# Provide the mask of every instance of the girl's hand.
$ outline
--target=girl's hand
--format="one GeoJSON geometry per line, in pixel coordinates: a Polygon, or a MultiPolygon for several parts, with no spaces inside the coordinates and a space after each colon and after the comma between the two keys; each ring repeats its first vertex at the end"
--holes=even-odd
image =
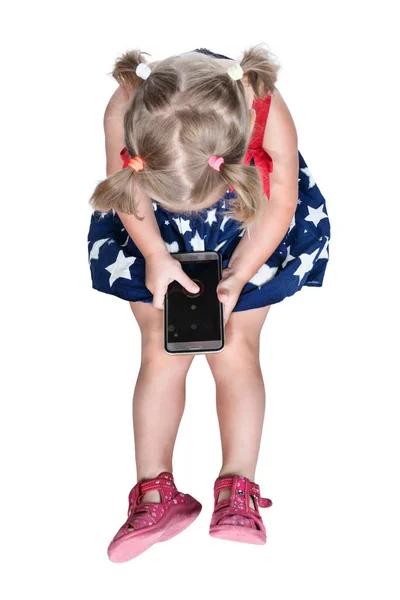
{"type": "Polygon", "coordinates": [[[221,279],[217,287],[217,294],[219,301],[223,304],[224,322],[226,324],[233,309],[236,305],[241,292],[244,286],[247,282],[243,280],[233,268],[229,266],[223,270],[221,279]]]}
{"type": "Polygon", "coordinates": [[[145,270],[146,276],[145,285],[153,295],[153,307],[163,310],[164,306],[164,298],[169,284],[174,281],[178,281],[188,292],[193,293],[199,292],[200,288],[183,270],[180,262],[172,257],[169,252],[166,250],[149,255],[145,257],[145,270]]]}

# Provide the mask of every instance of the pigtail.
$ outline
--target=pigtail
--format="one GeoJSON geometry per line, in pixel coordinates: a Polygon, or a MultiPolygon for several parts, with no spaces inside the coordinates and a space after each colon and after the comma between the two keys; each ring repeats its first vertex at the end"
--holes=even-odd
{"type": "Polygon", "coordinates": [[[113,210],[129,214],[134,214],[140,221],[145,217],[140,217],[137,210],[136,198],[137,190],[137,178],[141,176],[129,166],[119,171],[118,171],[99,183],[90,197],[89,202],[93,210],[107,212],[113,210]]]}
{"type": "Polygon", "coordinates": [[[281,65],[275,61],[273,61],[271,52],[264,48],[262,44],[259,44],[246,50],[240,63],[243,70],[248,80],[254,91],[256,97],[264,97],[269,93],[273,93],[275,85],[281,65]]]}
{"type": "Polygon", "coordinates": [[[241,222],[239,229],[247,228],[257,221],[262,211],[266,201],[266,197],[258,169],[253,166],[233,163],[229,164],[223,163],[220,168],[220,174],[223,179],[229,186],[234,188],[236,198],[230,200],[230,207],[226,211],[227,215],[241,222]]]}
{"type": "MultiPolygon", "coordinates": [[[[102,181],[97,185],[90,198],[89,203],[92,209],[103,212],[108,212],[113,209],[113,210],[135,215],[139,220],[144,220],[138,213],[136,200],[137,190],[137,176],[144,176],[128,166],[127,167],[118,171],[102,181]]],[[[125,52],[117,58],[112,72],[110,73],[121,86],[132,91],[136,91],[141,90],[145,80],[136,73],[137,66],[141,64],[146,64],[145,55],[150,56],[150,54],[136,49],[125,52]]],[[[124,117],[125,133],[130,123],[131,117],[130,110],[128,110],[128,118],[126,112],[124,117]]],[[[129,139],[125,136],[128,150],[130,155],[134,157],[133,149],[129,139]]]]}
{"type": "Polygon", "coordinates": [[[110,73],[121,86],[133,91],[137,89],[142,84],[144,80],[136,74],[136,69],[139,64],[147,64],[144,55],[150,56],[150,54],[136,49],[126,52],[117,58],[112,72],[110,73]]]}

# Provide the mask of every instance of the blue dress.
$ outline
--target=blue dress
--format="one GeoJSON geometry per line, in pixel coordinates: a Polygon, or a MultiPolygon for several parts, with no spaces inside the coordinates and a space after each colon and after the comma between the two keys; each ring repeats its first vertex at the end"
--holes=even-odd
{"type": "MultiPolygon", "coordinates": [[[[299,151],[298,204],[291,223],[284,237],[270,257],[244,286],[233,312],[251,309],[274,304],[299,291],[304,285],[318,287],[322,286],[329,256],[330,224],[325,200],[302,155],[299,151]]],[[[88,258],[93,289],[130,301],[153,302],[153,296],[145,285],[145,259],[126,231],[118,215],[113,209],[108,212],[94,211],[91,216],[88,234],[88,258]]],[[[239,231],[239,223],[224,214],[231,199],[235,198],[235,192],[232,188],[214,204],[198,212],[195,217],[187,218],[180,213],[165,210],[158,202],[153,201],[154,213],[163,239],[170,253],[215,250],[221,252],[223,269],[227,267],[231,256],[245,231],[239,231]]],[[[265,191],[269,197],[269,172],[273,170],[272,160],[260,146],[270,100],[270,96],[263,100],[255,99],[256,121],[253,136],[243,163],[255,165],[260,171],[265,191]]],[[[219,58],[229,58],[204,49],[196,50],[219,58]]],[[[121,152],[124,166],[129,158],[125,147],[121,152]]]]}

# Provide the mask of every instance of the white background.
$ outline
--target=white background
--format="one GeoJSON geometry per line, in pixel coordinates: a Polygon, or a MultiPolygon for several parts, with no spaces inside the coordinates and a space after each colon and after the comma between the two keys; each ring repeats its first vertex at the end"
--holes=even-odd
{"type": "Polygon", "coordinates": [[[202,3],[86,2],[20,2],[7,9],[2,20],[2,179],[1,277],[3,366],[1,404],[1,596],[7,600],[34,597],[45,599],[216,597],[287,599],[301,596],[313,600],[368,598],[398,599],[399,529],[398,311],[399,151],[398,33],[391,2],[303,2],[202,3]],[[106,546],[125,519],[128,493],[135,481],[131,404],[140,358],[140,332],[127,302],[92,290],[87,259],[87,233],[91,210],[88,199],[96,184],[105,177],[103,111],[117,85],[110,74],[116,57],[128,49],[139,48],[156,59],[202,46],[237,59],[249,45],[265,42],[282,65],[277,84],[297,125],[299,148],[326,200],[332,231],[330,257],[323,288],[307,288],[271,308],[262,332],[262,362],[267,394],[267,409],[256,481],[274,506],[261,510],[269,540],[264,547],[212,539],[207,533],[213,505],[212,487],[221,462],[214,384],[204,356],[195,357],[187,381],[187,404],[175,447],[174,472],[178,488],[195,496],[204,505],[201,515],[189,529],[165,544],[157,544],[131,562],[116,565],[107,560],[106,546]]]}

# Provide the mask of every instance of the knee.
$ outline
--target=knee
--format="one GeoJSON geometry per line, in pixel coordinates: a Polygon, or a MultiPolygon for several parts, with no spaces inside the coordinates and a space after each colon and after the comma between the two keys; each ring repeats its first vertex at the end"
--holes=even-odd
{"type": "Polygon", "coordinates": [[[249,370],[249,368],[260,369],[259,358],[259,337],[253,335],[249,335],[245,332],[240,332],[233,335],[226,335],[225,346],[221,352],[213,354],[211,353],[206,355],[207,361],[215,378],[221,376],[232,377],[232,373],[238,373],[249,370]]]}
{"type": "Polygon", "coordinates": [[[141,367],[156,372],[158,377],[163,374],[172,377],[178,377],[185,376],[189,368],[194,357],[193,355],[169,355],[164,348],[164,334],[163,329],[151,328],[142,333],[142,346],[141,367]]]}
{"type": "Polygon", "coordinates": [[[169,355],[164,348],[164,320],[163,311],[156,309],[150,304],[142,302],[135,303],[131,302],[130,305],[139,325],[141,334],[141,368],[147,372],[152,376],[159,377],[163,375],[173,377],[185,376],[193,359],[193,355],[169,355]]]}

